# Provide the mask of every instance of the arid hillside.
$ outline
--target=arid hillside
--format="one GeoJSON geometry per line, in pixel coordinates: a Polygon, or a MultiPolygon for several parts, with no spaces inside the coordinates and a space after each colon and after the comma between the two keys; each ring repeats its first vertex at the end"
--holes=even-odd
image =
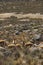
{"type": "Polygon", "coordinates": [[[18,0],[11,2],[4,2],[6,1],[0,2],[0,65],[43,65],[43,1],[41,0],[33,0],[29,1],[31,0],[27,1],[26,0],[24,1],[16,1],[18,0]]]}

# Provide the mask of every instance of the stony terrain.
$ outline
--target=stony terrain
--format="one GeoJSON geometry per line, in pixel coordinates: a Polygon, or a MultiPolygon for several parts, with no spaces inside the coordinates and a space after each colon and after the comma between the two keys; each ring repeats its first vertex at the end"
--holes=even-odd
{"type": "Polygon", "coordinates": [[[13,2],[15,3],[11,2],[0,2],[0,65],[43,65],[43,8],[42,10],[43,6],[43,1],[39,1],[37,2],[33,1],[31,2],[13,2]]]}

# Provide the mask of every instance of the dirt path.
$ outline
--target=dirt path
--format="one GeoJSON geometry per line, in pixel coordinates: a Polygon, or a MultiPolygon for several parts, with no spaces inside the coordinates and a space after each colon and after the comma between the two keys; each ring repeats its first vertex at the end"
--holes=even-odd
{"type": "Polygon", "coordinates": [[[0,19],[4,19],[8,17],[14,16],[18,18],[23,18],[27,17],[30,18],[34,18],[39,19],[37,18],[43,19],[43,14],[38,13],[34,14],[31,13],[27,14],[17,14],[13,12],[14,13],[6,13],[0,14],[0,19]]]}

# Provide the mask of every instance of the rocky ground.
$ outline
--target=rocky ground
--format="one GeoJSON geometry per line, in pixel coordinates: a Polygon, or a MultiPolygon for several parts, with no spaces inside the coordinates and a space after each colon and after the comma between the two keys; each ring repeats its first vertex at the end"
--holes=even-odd
{"type": "Polygon", "coordinates": [[[37,2],[32,6],[33,3],[34,2],[29,3],[32,5],[31,6],[27,4],[29,4],[28,2],[24,3],[19,2],[21,3],[19,3],[15,2],[17,3],[6,2],[8,3],[3,2],[2,4],[0,1],[0,9],[1,7],[0,12],[1,12],[0,15],[0,65],[43,65],[43,14],[41,14],[42,10],[42,9],[41,7],[41,11],[39,7],[41,6],[42,8],[43,5],[40,4],[43,2],[37,2]],[[35,6],[35,8],[37,3],[38,4],[37,7],[38,6],[36,10],[33,8],[33,11],[31,8],[34,7],[35,4],[35,6]],[[10,7],[6,9],[5,6],[10,7]],[[32,7],[30,8],[29,7],[29,11],[28,9],[28,6],[32,7]],[[24,5],[24,9],[23,6],[22,5],[24,5]],[[26,7],[27,10],[25,10],[26,7]],[[3,6],[4,4],[4,8],[3,6]],[[21,11],[20,9],[21,7],[21,11]],[[40,10],[37,10],[38,9],[40,10]],[[8,13],[5,13],[6,12],[8,13]]]}

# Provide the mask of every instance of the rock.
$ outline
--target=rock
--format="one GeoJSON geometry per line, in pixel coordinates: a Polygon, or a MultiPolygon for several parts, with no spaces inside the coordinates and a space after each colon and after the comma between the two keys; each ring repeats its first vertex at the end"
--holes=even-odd
{"type": "Polygon", "coordinates": [[[18,35],[19,35],[19,31],[16,31],[15,34],[18,35]]]}
{"type": "Polygon", "coordinates": [[[40,39],[40,36],[42,35],[38,34],[34,34],[33,39],[36,40],[40,39]]]}

